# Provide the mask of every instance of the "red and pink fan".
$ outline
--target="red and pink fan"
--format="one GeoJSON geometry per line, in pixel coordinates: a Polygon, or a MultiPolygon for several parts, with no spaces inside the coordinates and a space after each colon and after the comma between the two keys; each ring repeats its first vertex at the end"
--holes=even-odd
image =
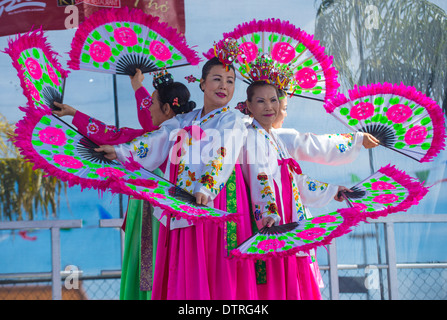
{"type": "Polygon", "coordinates": [[[189,48],[184,37],[178,33],[176,29],[170,27],[165,23],[160,22],[158,18],[144,13],[142,10],[124,7],[117,9],[105,9],[96,12],[81,24],[76,32],[71,46],[69,67],[74,70],[83,70],[116,74],[134,75],[137,67],[144,73],[188,65],[197,65],[200,61],[196,52],[189,48]]]}
{"type": "Polygon", "coordinates": [[[216,51],[235,41],[235,45],[231,46],[223,58],[234,64],[238,71],[237,75],[247,83],[251,83],[250,66],[258,57],[265,55],[274,61],[274,68],[283,74],[287,74],[287,79],[279,79],[289,81],[286,91],[288,94],[323,101],[333,98],[336,94],[339,86],[336,69],[332,65],[332,57],[325,54],[324,49],[313,36],[298,28],[289,22],[276,19],[267,19],[265,20],[255,20],[238,25],[232,32],[225,33],[222,40],[215,44],[215,48],[204,54],[208,59],[220,54],[216,51]]]}
{"type": "Polygon", "coordinates": [[[380,169],[375,173],[351,188],[352,192],[344,192],[349,207],[308,219],[283,225],[262,228],[255,234],[231,252],[236,257],[246,259],[268,259],[272,257],[282,257],[291,255],[297,252],[312,249],[329,244],[332,240],[348,233],[361,222],[386,216],[392,213],[406,211],[411,207],[418,204],[428,191],[423,185],[410,176],[392,166],[388,165],[380,169]]]}
{"type": "Polygon", "coordinates": [[[378,83],[365,86],[355,86],[349,93],[349,98],[340,93],[335,99],[326,102],[324,109],[338,120],[351,129],[358,131],[370,133],[379,140],[381,145],[420,162],[429,162],[444,148],[446,135],[444,123],[444,116],[442,110],[437,103],[412,87],[401,84],[378,83]]]}
{"type": "Polygon", "coordinates": [[[57,59],[57,53],[53,51],[42,30],[40,29],[22,35],[18,35],[15,39],[10,38],[5,52],[10,55],[14,66],[17,71],[21,86],[30,106],[36,106],[43,105],[54,108],[53,103],[56,101],[62,104],[65,82],[69,72],[63,69],[57,59]]]}

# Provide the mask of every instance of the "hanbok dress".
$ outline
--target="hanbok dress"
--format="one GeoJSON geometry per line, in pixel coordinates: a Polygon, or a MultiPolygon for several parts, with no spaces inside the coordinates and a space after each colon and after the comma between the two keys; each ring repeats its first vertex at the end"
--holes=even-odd
{"type": "Polygon", "coordinates": [[[157,251],[152,299],[191,299],[195,300],[204,299],[223,300],[240,299],[257,299],[254,262],[248,261],[241,261],[229,258],[228,251],[233,242],[240,243],[252,234],[248,198],[245,188],[237,187],[244,185],[242,174],[239,166],[236,161],[242,146],[242,140],[246,127],[238,116],[227,107],[222,107],[202,116],[202,109],[196,110],[184,115],[179,115],[163,123],[158,130],[146,134],[130,143],[120,145],[115,148],[118,159],[123,162],[130,156],[149,171],[161,165],[161,159],[169,157],[165,177],[191,193],[201,192],[209,197],[209,206],[229,211],[235,210],[241,215],[234,227],[229,223],[216,223],[212,221],[190,224],[183,219],[175,219],[168,217],[160,227],[157,251]]]}
{"type": "MultiPolygon", "coordinates": [[[[122,228],[125,232],[123,260],[121,273],[120,292],[120,300],[147,300],[151,298],[152,283],[159,226],[159,222],[152,214],[153,208],[148,202],[130,197],[128,203],[124,222],[122,228]]],[[[136,129],[124,127],[119,129],[114,126],[108,125],[81,112],[77,111],[71,122],[78,130],[82,134],[97,144],[102,145],[106,144],[115,145],[130,141],[146,133],[159,129],[153,125],[149,108],[153,102],[151,96],[146,88],[142,87],[135,91],[138,118],[142,129],[136,129]]],[[[162,163],[161,169],[157,167],[154,171],[158,176],[163,176],[164,167],[162,163]]]]}
{"type": "MultiPolygon", "coordinates": [[[[298,222],[311,216],[307,207],[317,207],[324,206],[333,199],[338,190],[338,186],[320,182],[303,174],[296,160],[305,160],[329,164],[339,164],[351,161],[357,157],[363,139],[360,134],[341,136],[331,140],[325,135],[300,134],[295,130],[273,130],[269,133],[261,127],[257,121],[247,124],[247,139],[240,160],[245,179],[251,193],[252,212],[259,228],[263,217],[270,214],[278,225],[293,222],[298,222]],[[349,144],[349,148],[345,148],[343,156],[338,150],[343,143],[349,144]],[[334,159],[326,157],[326,153],[331,153],[334,159]],[[352,148],[354,136],[356,140],[352,148]],[[272,214],[276,210],[277,214],[272,214]]],[[[258,293],[259,299],[293,299],[310,300],[321,299],[319,287],[319,270],[312,261],[310,253],[303,252],[294,256],[283,258],[274,258],[266,260],[259,268],[263,269],[264,281],[258,283],[258,293]]]]}

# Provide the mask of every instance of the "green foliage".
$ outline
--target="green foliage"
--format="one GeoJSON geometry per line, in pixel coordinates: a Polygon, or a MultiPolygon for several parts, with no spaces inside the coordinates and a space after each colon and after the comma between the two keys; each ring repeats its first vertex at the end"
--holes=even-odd
{"type": "Polygon", "coordinates": [[[18,151],[11,142],[13,138],[14,125],[10,124],[5,117],[0,114],[0,220],[30,220],[34,219],[40,210],[44,217],[53,216],[57,215],[57,210],[60,200],[60,194],[63,189],[66,193],[66,184],[53,177],[45,177],[45,173],[40,170],[33,170],[33,164],[23,160],[18,151]]]}

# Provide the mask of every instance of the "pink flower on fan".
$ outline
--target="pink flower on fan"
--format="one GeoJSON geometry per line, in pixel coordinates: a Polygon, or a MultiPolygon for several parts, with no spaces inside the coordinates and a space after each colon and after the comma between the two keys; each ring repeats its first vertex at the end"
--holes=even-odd
{"type": "Polygon", "coordinates": [[[145,193],[146,195],[152,198],[165,199],[167,198],[163,195],[158,193],[146,192],[145,193]]]}
{"type": "Polygon", "coordinates": [[[329,223],[334,222],[338,219],[334,216],[328,215],[321,215],[323,216],[316,217],[312,219],[312,223],[316,224],[325,223],[329,223]]]}
{"type": "Polygon", "coordinates": [[[381,181],[376,181],[371,184],[371,189],[374,190],[388,190],[395,189],[397,188],[393,185],[389,183],[381,181]]]}
{"type": "Polygon", "coordinates": [[[107,177],[112,176],[120,178],[121,177],[126,175],[125,173],[120,170],[114,168],[108,167],[103,167],[105,168],[100,168],[96,170],[96,172],[99,176],[107,178],[107,177]]]}
{"type": "Polygon", "coordinates": [[[57,74],[54,71],[50,64],[46,64],[46,66],[48,73],[49,77],[55,85],[59,85],[60,84],[59,81],[57,74]]]}
{"type": "Polygon", "coordinates": [[[53,160],[58,164],[64,167],[72,169],[79,169],[83,167],[83,163],[80,161],[71,156],[65,155],[54,155],[53,160]]]}
{"type": "Polygon", "coordinates": [[[39,92],[33,84],[33,83],[30,82],[29,79],[25,79],[25,82],[29,92],[31,96],[34,100],[39,101],[41,100],[40,94],[39,92]]]}
{"type": "Polygon", "coordinates": [[[196,208],[190,207],[186,205],[180,205],[179,207],[180,209],[189,213],[193,215],[199,216],[203,215],[207,215],[209,214],[207,210],[196,208]]]}
{"type": "Polygon", "coordinates": [[[131,29],[127,27],[120,27],[122,28],[115,29],[114,32],[114,37],[117,42],[121,45],[129,47],[132,46],[136,45],[138,43],[138,39],[136,33],[131,29]]]}
{"type": "Polygon", "coordinates": [[[171,58],[172,55],[171,52],[167,46],[159,41],[155,40],[150,43],[149,48],[150,51],[153,56],[157,59],[162,61],[166,61],[171,58]]]}
{"type": "Polygon", "coordinates": [[[268,251],[272,250],[276,251],[276,250],[281,248],[285,246],[285,241],[276,239],[266,239],[268,240],[263,240],[258,243],[257,248],[264,251],[268,251]]]}
{"type": "Polygon", "coordinates": [[[383,195],[379,195],[373,198],[373,201],[379,203],[384,204],[388,204],[394,202],[398,200],[398,196],[393,194],[381,194],[383,195]]]}
{"type": "Polygon", "coordinates": [[[361,203],[354,202],[353,204],[354,208],[355,208],[360,212],[364,212],[367,208],[367,206],[365,204],[361,203]]]}
{"type": "Polygon", "coordinates": [[[319,227],[314,227],[309,229],[308,229],[297,233],[296,236],[305,240],[313,240],[319,237],[325,233],[327,231],[323,228],[319,227]]]}
{"type": "Polygon", "coordinates": [[[425,139],[428,133],[426,128],[422,126],[416,125],[407,131],[404,138],[406,143],[410,145],[414,145],[422,143],[425,139]]]}
{"type": "Polygon", "coordinates": [[[37,80],[38,80],[42,77],[43,71],[42,73],[42,69],[39,63],[36,59],[29,57],[31,58],[27,58],[25,62],[26,67],[31,77],[37,80]]]}
{"type": "Polygon", "coordinates": [[[112,53],[110,47],[104,43],[99,41],[94,41],[91,45],[89,51],[89,52],[91,56],[94,61],[102,63],[107,61],[112,55],[112,53]]]}
{"type": "Polygon", "coordinates": [[[318,79],[315,71],[310,68],[306,67],[301,69],[295,74],[295,79],[296,79],[299,86],[304,89],[309,89],[314,88],[318,81],[318,79]]]}
{"type": "Polygon", "coordinates": [[[271,54],[273,59],[281,63],[288,63],[294,59],[295,57],[295,48],[290,45],[289,43],[285,42],[280,42],[275,44],[272,50],[271,54]]]}
{"type": "Polygon", "coordinates": [[[366,119],[370,117],[374,114],[374,105],[368,102],[360,102],[351,109],[350,114],[351,117],[358,120],[362,120],[366,119]]]}
{"type": "Polygon", "coordinates": [[[395,123],[402,123],[408,119],[412,114],[412,110],[409,106],[401,104],[396,104],[389,108],[387,112],[386,113],[387,118],[395,123]]]}
{"type": "Polygon", "coordinates": [[[239,47],[239,48],[242,53],[238,55],[238,60],[241,64],[245,62],[249,63],[256,59],[259,50],[255,43],[251,42],[243,42],[239,47]],[[241,56],[244,55],[244,57],[241,56]]]}
{"type": "Polygon", "coordinates": [[[64,131],[61,129],[53,127],[48,127],[39,131],[39,139],[44,143],[52,145],[61,146],[65,145],[67,140],[64,131]]]}

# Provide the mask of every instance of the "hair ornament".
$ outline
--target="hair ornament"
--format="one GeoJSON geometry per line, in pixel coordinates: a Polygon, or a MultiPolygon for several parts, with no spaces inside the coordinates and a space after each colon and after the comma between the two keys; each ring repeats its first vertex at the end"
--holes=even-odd
{"type": "Polygon", "coordinates": [[[177,97],[173,99],[172,106],[179,107],[180,107],[180,105],[178,101],[178,97],[177,97]]]}
{"type": "Polygon", "coordinates": [[[239,102],[235,108],[235,109],[240,111],[242,113],[246,115],[249,115],[250,112],[249,111],[246,103],[245,101],[243,102],[239,102]]]}
{"type": "Polygon", "coordinates": [[[225,67],[228,72],[229,66],[233,63],[241,52],[238,44],[235,39],[231,38],[227,38],[214,44],[214,54],[225,67]]]}
{"type": "Polygon", "coordinates": [[[157,91],[160,87],[165,86],[174,83],[174,80],[173,75],[167,72],[164,68],[159,71],[154,73],[153,82],[153,86],[157,91]]]}
{"type": "Polygon", "coordinates": [[[197,78],[192,75],[188,75],[190,76],[186,76],[185,79],[189,82],[187,83],[200,82],[200,79],[197,78]]]}

